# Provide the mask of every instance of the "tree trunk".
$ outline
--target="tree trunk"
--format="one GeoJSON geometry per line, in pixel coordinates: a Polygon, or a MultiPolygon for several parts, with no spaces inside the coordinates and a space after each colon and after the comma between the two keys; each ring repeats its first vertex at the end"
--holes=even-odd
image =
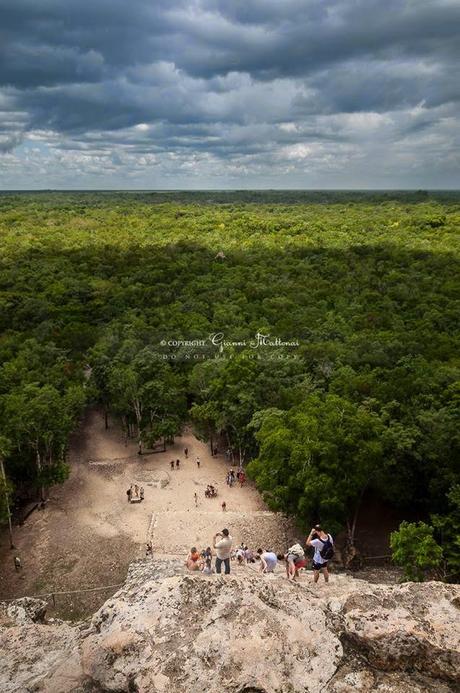
{"type": "Polygon", "coordinates": [[[142,446],[143,444],[141,430],[141,417],[142,419],[141,404],[138,399],[133,399],[133,406],[136,418],[137,427],[138,441],[138,454],[141,455],[142,453],[142,446]]]}
{"type": "Polygon", "coordinates": [[[348,517],[346,521],[347,527],[347,542],[349,546],[353,546],[354,540],[354,538],[352,532],[351,525],[348,517]]]}
{"type": "MultiPolygon", "coordinates": [[[[37,470],[39,477],[41,474],[42,468],[42,464],[38,445],[38,441],[36,444],[36,456],[37,470]]],[[[45,496],[44,487],[42,483],[40,486],[40,499],[42,504],[46,503],[45,502],[45,496]]]]}
{"type": "Polygon", "coordinates": [[[359,509],[359,505],[355,511],[352,523],[351,529],[351,533],[352,545],[354,545],[356,528],[359,509]]]}
{"type": "Polygon", "coordinates": [[[122,416],[121,418],[124,431],[125,435],[125,439],[124,444],[125,442],[125,447],[127,446],[128,442],[129,431],[128,424],[127,420],[125,416],[122,416]]]}
{"type": "Polygon", "coordinates": [[[5,502],[7,514],[9,531],[10,549],[14,549],[15,547],[13,541],[12,523],[11,514],[8,495],[7,482],[4,466],[4,462],[2,457],[0,455],[0,470],[4,485],[5,491],[5,502]]]}
{"type": "Polygon", "coordinates": [[[348,542],[351,547],[354,547],[355,542],[355,538],[357,523],[358,516],[361,505],[362,499],[364,494],[364,490],[363,490],[356,505],[355,510],[351,519],[347,517],[347,528],[348,542]]]}

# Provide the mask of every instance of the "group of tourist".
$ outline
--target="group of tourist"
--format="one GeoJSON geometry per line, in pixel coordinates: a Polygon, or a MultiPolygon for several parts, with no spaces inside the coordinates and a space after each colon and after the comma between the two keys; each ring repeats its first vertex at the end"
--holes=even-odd
{"type": "Polygon", "coordinates": [[[240,468],[235,474],[234,470],[230,469],[227,473],[226,478],[226,483],[230,488],[236,483],[237,479],[242,487],[246,480],[246,476],[244,470],[240,468]]]}
{"type": "MultiPolygon", "coordinates": [[[[170,466],[171,470],[179,470],[180,468],[180,459],[175,459],[177,460],[172,459],[171,461],[170,459],[170,466]]],[[[195,460],[196,464],[198,468],[199,469],[201,465],[201,460],[199,456],[197,456],[195,460]]],[[[184,453],[185,459],[188,459],[188,452],[189,454],[188,447],[184,448],[184,453]]]]}
{"type": "Polygon", "coordinates": [[[276,555],[274,552],[257,550],[261,560],[261,572],[272,572],[279,561],[284,561],[286,566],[286,575],[289,580],[296,581],[299,576],[299,570],[307,567],[309,562],[305,549],[309,550],[313,547],[314,552],[312,561],[313,579],[316,584],[322,572],[326,584],[329,580],[328,563],[333,557],[334,553],[334,543],[331,535],[324,531],[320,525],[316,525],[310,532],[305,541],[305,548],[299,543],[295,542],[288,548],[286,553],[276,555]]]}
{"type": "Polygon", "coordinates": [[[212,574],[214,571],[212,567],[212,550],[210,546],[200,552],[199,552],[196,547],[192,547],[187,557],[185,564],[190,571],[200,571],[204,574],[212,574]]]}
{"type": "Polygon", "coordinates": [[[254,552],[245,545],[243,541],[238,548],[234,551],[232,551],[231,559],[237,560],[238,564],[242,564],[246,563],[246,564],[255,562],[254,552]]]}
{"type": "Polygon", "coordinates": [[[220,575],[223,564],[226,575],[230,573],[230,560],[232,552],[232,538],[229,533],[229,529],[223,529],[223,531],[214,535],[212,548],[209,546],[200,552],[196,547],[192,547],[186,559],[185,564],[190,571],[200,571],[204,574],[213,574],[214,570],[212,566],[213,548],[216,555],[215,562],[215,572],[220,575]]]}
{"type": "MultiPolygon", "coordinates": [[[[314,552],[312,564],[313,579],[316,584],[322,573],[326,584],[329,580],[328,565],[334,554],[334,543],[331,535],[324,531],[320,525],[316,525],[310,532],[305,541],[305,548],[298,542],[293,542],[284,554],[276,554],[273,550],[259,548],[255,553],[243,542],[237,549],[233,551],[233,541],[228,529],[224,528],[221,532],[214,534],[212,546],[216,553],[215,566],[215,573],[221,574],[223,565],[225,574],[230,574],[231,559],[235,559],[240,564],[246,564],[259,562],[259,571],[265,574],[274,572],[279,562],[285,562],[286,570],[286,575],[289,580],[296,581],[299,576],[299,570],[308,566],[306,551],[312,548],[314,552]]],[[[210,546],[201,552],[197,551],[196,547],[192,547],[185,563],[189,570],[198,570],[210,575],[214,572],[212,566],[212,550],[210,546]]]]}
{"type": "Polygon", "coordinates": [[[131,484],[130,488],[126,491],[127,497],[128,502],[131,503],[140,502],[144,500],[144,489],[141,485],[140,487],[136,484],[131,484]]]}

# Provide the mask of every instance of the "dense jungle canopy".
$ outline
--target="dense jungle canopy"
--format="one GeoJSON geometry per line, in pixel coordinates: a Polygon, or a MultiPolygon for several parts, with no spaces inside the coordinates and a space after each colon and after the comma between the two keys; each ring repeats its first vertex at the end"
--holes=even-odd
{"type": "Polygon", "coordinates": [[[456,193],[205,192],[190,193],[14,193],[0,194],[0,452],[4,458],[9,497],[45,492],[44,488],[67,478],[67,441],[86,405],[96,403],[121,422],[126,434],[138,438],[140,452],[177,433],[190,417],[203,440],[223,440],[247,468],[271,508],[293,514],[305,525],[319,518],[335,530],[345,526],[352,541],[362,496],[372,491],[406,513],[432,522],[442,545],[448,573],[454,577],[460,574],[459,335],[459,254],[460,195],[456,193]],[[256,334],[266,335],[275,344],[255,345],[256,334]]]}

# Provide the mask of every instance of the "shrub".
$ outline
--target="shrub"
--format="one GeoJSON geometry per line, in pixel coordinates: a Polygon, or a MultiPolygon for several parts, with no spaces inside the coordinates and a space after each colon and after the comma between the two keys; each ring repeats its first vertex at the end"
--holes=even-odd
{"type": "Polygon", "coordinates": [[[423,581],[427,570],[438,569],[442,560],[442,550],[433,537],[434,528],[423,522],[413,523],[402,521],[398,531],[391,533],[390,539],[393,561],[404,569],[404,575],[407,580],[418,581],[423,581]]]}

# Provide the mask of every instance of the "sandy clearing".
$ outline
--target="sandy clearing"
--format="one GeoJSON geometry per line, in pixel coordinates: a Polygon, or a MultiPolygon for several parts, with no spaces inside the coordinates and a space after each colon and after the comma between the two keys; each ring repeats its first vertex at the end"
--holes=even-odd
{"type": "MultiPolygon", "coordinates": [[[[203,547],[210,544],[214,533],[228,526],[236,542],[245,540],[255,548],[261,543],[280,548],[292,532],[284,518],[268,512],[256,489],[249,482],[242,488],[238,485],[230,489],[224,482],[229,465],[222,454],[212,458],[208,446],[195,438],[188,429],[164,452],[138,456],[136,442],[130,441],[125,445],[121,431],[113,424],[105,431],[103,418],[97,410],[88,412],[80,428],[72,438],[70,450],[71,476],[64,485],[50,489],[48,508],[33,513],[23,526],[15,528],[16,552],[9,551],[6,532],[0,537],[0,597],[6,598],[62,590],[73,590],[94,586],[123,583],[129,563],[135,558],[145,555],[145,544],[154,518],[153,542],[155,553],[179,554],[180,560],[193,543],[203,547]],[[143,485],[146,499],[138,504],[128,504],[126,491],[130,484],[143,485]],[[215,499],[205,499],[204,492],[209,482],[218,488],[219,496],[215,499]],[[24,568],[21,574],[14,573],[13,555],[20,555],[24,568]],[[180,469],[170,470],[170,460],[180,458],[180,469]],[[227,513],[222,512],[221,505],[224,498],[227,504],[227,513]],[[188,447],[189,459],[185,460],[184,447],[188,447]],[[201,462],[199,469],[196,463],[197,455],[201,462]],[[195,491],[199,497],[195,508],[195,491]]],[[[58,615],[73,617],[91,612],[107,598],[107,592],[68,598],[58,597],[58,615]]]]}

